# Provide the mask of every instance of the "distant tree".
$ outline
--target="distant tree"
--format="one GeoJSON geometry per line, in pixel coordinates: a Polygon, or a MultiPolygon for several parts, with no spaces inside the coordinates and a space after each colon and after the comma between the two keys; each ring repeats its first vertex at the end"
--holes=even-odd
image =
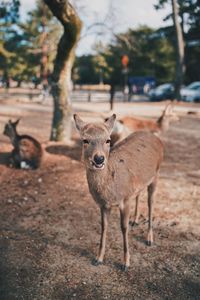
{"type": "Polygon", "coordinates": [[[26,21],[21,25],[23,45],[25,45],[26,51],[23,51],[23,59],[26,65],[26,69],[24,70],[23,77],[27,79],[33,79],[37,83],[43,82],[47,80],[48,75],[52,72],[53,68],[53,62],[55,58],[57,47],[58,42],[60,37],[62,33],[62,29],[59,23],[52,15],[51,11],[47,7],[43,1],[38,1],[35,9],[28,13],[28,17],[26,21]]]}
{"type": "Polygon", "coordinates": [[[17,35],[17,31],[16,24],[18,22],[19,18],[19,13],[20,1],[16,0],[11,0],[9,1],[0,1],[0,70],[2,70],[0,74],[4,79],[6,81],[8,88],[9,86],[9,78],[11,77],[12,73],[9,67],[12,65],[12,60],[15,56],[14,48],[9,49],[9,45],[10,41],[13,37],[17,35]]]}
{"type": "Polygon", "coordinates": [[[71,117],[72,109],[70,101],[70,95],[71,73],[72,67],[74,62],[76,45],[79,39],[82,26],[82,23],[80,19],[73,6],[66,0],[44,0],[55,17],[61,22],[64,31],[62,36],[59,42],[57,52],[56,58],[54,64],[54,70],[52,76],[52,92],[54,100],[54,109],[51,133],[50,139],[56,141],[64,141],[68,142],[71,138],[71,117]]]}
{"type": "Polygon", "coordinates": [[[46,78],[53,69],[53,63],[56,53],[57,44],[62,32],[61,30],[61,26],[57,20],[52,17],[52,13],[47,8],[43,1],[37,1],[35,9],[28,13],[28,17],[25,22],[20,22],[19,9],[19,1],[14,1],[14,4],[9,6],[5,5],[5,11],[3,5],[0,6],[0,10],[2,17],[0,21],[1,25],[0,34],[0,66],[3,71],[4,77],[12,78],[18,82],[19,86],[22,81],[32,81],[36,84],[41,83],[46,75],[46,78]]]}
{"type": "MultiPolygon", "coordinates": [[[[190,81],[200,80],[200,74],[198,65],[200,60],[200,4],[200,0],[178,0],[176,1],[178,8],[179,22],[181,26],[184,40],[185,48],[185,72],[184,81],[189,83],[190,81]]],[[[174,24],[173,26],[168,26],[161,29],[168,39],[172,41],[177,46],[176,39],[172,38],[174,37],[172,27],[174,28],[174,24]]],[[[173,5],[172,0],[159,0],[156,6],[156,9],[162,9],[166,4],[173,5]]],[[[173,19],[173,10],[172,13],[166,16],[164,20],[173,19]]],[[[184,70],[184,66],[182,66],[183,72],[184,70]]],[[[182,50],[182,56],[183,54],[183,48],[182,50]]],[[[180,37],[179,40],[180,43],[180,37]]]]}
{"type": "Polygon", "coordinates": [[[99,77],[97,71],[96,71],[94,62],[95,56],[90,54],[91,55],[83,55],[79,57],[76,57],[73,69],[73,79],[74,83],[81,84],[98,84],[99,80],[99,77]]]}
{"type": "Polygon", "coordinates": [[[173,63],[174,51],[173,47],[166,37],[161,35],[159,31],[154,30],[146,26],[141,26],[137,29],[131,30],[131,29],[126,32],[116,36],[115,42],[109,45],[108,49],[105,55],[108,65],[110,69],[110,80],[116,84],[123,84],[123,79],[121,58],[125,54],[129,57],[128,72],[129,76],[153,76],[158,79],[159,82],[171,81],[174,75],[175,68],[175,64],[173,63]]]}
{"type": "Polygon", "coordinates": [[[181,87],[183,83],[183,78],[185,69],[184,58],[184,45],[183,34],[181,26],[179,20],[179,10],[177,0],[172,0],[173,20],[175,30],[176,38],[176,51],[177,55],[176,64],[176,71],[175,90],[175,96],[177,100],[180,100],[181,99],[180,92],[181,87]]]}
{"type": "Polygon", "coordinates": [[[129,57],[128,72],[128,76],[154,76],[157,80],[160,83],[172,81],[175,75],[175,51],[172,42],[159,30],[155,30],[145,26],[141,26],[137,29],[127,31],[127,32],[116,35],[112,42],[105,47],[98,49],[97,54],[85,56],[77,57],[75,65],[77,82],[80,83],[99,83],[99,69],[102,68],[104,76],[104,83],[108,83],[115,86],[123,86],[124,82],[124,75],[122,72],[122,64],[121,60],[123,55],[125,54],[129,57]]]}
{"type": "Polygon", "coordinates": [[[185,79],[187,83],[191,83],[189,82],[194,81],[200,80],[199,64],[200,60],[200,0],[187,0],[188,4],[186,9],[187,19],[187,26],[188,30],[186,36],[185,35],[186,45],[185,54],[186,72],[185,79]]]}
{"type": "Polygon", "coordinates": [[[18,0],[10,0],[6,1],[2,0],[0,2],[0,23],[7,24],[9,23],[12,24],[17,22],[19,18],[19,13],[20,1],[18,0]]]}

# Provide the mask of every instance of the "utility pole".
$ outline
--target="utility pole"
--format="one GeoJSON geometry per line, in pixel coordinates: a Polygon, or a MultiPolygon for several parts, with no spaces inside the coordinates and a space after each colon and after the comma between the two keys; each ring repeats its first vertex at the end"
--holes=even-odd
{"type": "Polygon", "coordinates": [[[127,55],[123,55],[121,61],[122,65],[123,69],[122,67],[122,72],[124,75],[124,101],[127,101],[129,92],[128,83],[128,67],[129,59],[127,55]]]}

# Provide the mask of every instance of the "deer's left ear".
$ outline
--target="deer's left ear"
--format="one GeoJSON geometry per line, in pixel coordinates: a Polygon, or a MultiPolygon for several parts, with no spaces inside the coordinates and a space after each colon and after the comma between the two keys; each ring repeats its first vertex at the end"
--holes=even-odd
{"type": "Polygon", "coordinates": [[[74,119],[76,127],[78,130],[79,131],[81,131],[86,124],[77,114],[74,114],[74,119]]]}
{"type": "Polygon", "coordinates": [[[105,123],[104,123],[108,129],[110,133],[111,133],[114,126],[114,125],[116,118],[116,114],[113,114],[110,118],[106,119],[105,123]]]}

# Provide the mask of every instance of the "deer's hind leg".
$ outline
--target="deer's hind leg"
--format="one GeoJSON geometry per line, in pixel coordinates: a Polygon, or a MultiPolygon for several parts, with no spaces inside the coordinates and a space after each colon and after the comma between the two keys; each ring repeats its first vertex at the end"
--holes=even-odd
{"type": "Polygon", "coordinates": [[[153,202],[154,194],[156,189],[157,181],[156,177],[153,182],[148,186],[148,227],[147,244],[149,246],[151,246],[153,242],[153,229],[152,220],[153,202]]]}

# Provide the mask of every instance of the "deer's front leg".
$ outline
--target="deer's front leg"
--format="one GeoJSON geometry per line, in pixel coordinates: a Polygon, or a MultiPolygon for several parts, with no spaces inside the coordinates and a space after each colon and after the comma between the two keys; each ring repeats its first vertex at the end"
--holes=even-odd
{"type": "Polygon", "coordinates": [[[21,160],[19,153],[16,149],[13,149],[11,153],[10,160],[10,165],[16,168],[20,168],[20,164],[21,160]]]}
{"type": "Polygon", "coordinates": [[[129,226],[128,228],[129,223],[130,211],[130,207],[131,206],[127,205],[122,208],[120,208],[120,213],[121,227],[123,238],[124,257],[124,264],[122,268],[125,272],[127,270],[130,264],[130,256],[129,252],[128,237],[128,232],[129,226]]]}
{"type": "Polygon", "coordinates": [[[99,252],[98,257],[95,263],[97,265],[102,264],[105,252],[106,240],[107,231],[108,227],[108,219],[110,212],[110,210],[103,208],[101,208],[101,236],[100,241],[99,252]]]}

